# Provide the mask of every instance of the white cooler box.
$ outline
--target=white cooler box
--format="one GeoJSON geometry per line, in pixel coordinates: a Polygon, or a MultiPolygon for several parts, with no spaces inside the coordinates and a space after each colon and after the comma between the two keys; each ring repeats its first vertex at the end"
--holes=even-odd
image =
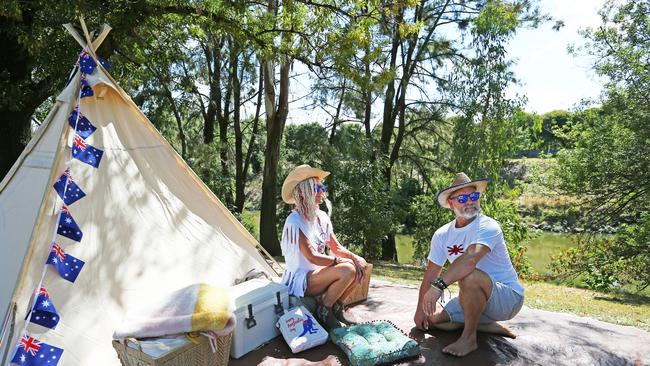
{"type": "Polygon", "coordinates": [[[253,279],[231,287],[229,291],[230,297],[234,303],[237,324],[233,332],[230,357],[238,358],[281,334],[275,325],[280,317],[289,306],[288,295],[288,288],[284,285],[265,279],[253,279]]]}

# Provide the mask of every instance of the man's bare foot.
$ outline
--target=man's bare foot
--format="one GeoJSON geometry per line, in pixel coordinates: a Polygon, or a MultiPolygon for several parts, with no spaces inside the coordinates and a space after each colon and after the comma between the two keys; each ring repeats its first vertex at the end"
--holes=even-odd
{"type": "Polygon", "coordinates": [[[447,353],[455,356],[460,357],[464,356],[477,349],[478,348],[475,336],[473,339],[464,338],[460,338],[455,342],[442,349],[442,353],[447,353]]]}

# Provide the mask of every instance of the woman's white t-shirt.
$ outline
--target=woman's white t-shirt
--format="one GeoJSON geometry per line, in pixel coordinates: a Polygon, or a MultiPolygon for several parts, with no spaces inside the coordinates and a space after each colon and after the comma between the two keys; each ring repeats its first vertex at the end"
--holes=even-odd
{"type": "Polygon", "coordinates": [[[281,245],[283,255],[285,259],[285,270],[283,276],[282,282],[289,287],[289,293],[295,296],[303,296],[307,285],[306,280],[308,273],[322,267],[309,262],[300,251],[299,240],[299,234],[301,231],[308,240],[308,244],[317,252],[325,255],[327,246],[333,232],[331,221],[328,215],[323,210],[318,210],[316,218],[313,223],[306,222],[298,212],[294,210],[287,218],[283,227],[281,245]]]}
{"type": "Polygon", "coordinates": [[[479,261],[476,267],[490,275],[493,280],[507,285],[520,295],[524,295],[524,289],[519,280],[508,253],[501,228],[496,220],[481,214],[469,224],[461,228],[456,227],[456,219],[438,229],[434,234],[431,241],[431,247],[428,260],[437,265],[443,266],[448,259],[451,263],[464,253],[471,244],[481,244],[490,248],[490,252],[479,261]]]}

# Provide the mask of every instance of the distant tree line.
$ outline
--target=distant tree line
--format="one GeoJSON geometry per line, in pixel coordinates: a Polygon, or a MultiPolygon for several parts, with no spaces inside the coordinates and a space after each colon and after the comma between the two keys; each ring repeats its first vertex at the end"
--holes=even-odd
{"type": "Polygon", "coordinates": [[[273,254],[279,254],[277,226],[286,207],[280,203],[279,192],[283,177],[296,164],[309,163],[332,171],[329,191],[335,207],[333,217],[347,243],[373,258],[395,259],[395,234],[438,223],[444,214],[431,205],[433,195],[458,171],[496,179],[486,206],[495,205],[506,189],[497,176],[504,163],[521,145],[522,129],[533,128],[530,146],[544,146],[559,117],[551,117],[550,125],[522,122],[522,100],[505,97],[505,89],[515,81],[506,45],[520,27],[536,27],[550,18],[540,13],[535,1],[500,1],[343,1],[271,0],[263,2],[243,1],[82,1],[63,2],[6,0],[0,7],[0,40],[5,47],[0,76],[0,133],[5,141],[0,146],[0,176],[7,172],[30,137],[31,129],[43,118],[54,96],[62,89],[80,49],[76,43],[60,26],[83,14],[88,25],[111,24],[113,30],[98,52],[112,63],[111,73],[173,146],[236,215],[250,207],[261,211],[260,242],[273,254]],[[311,84],[310,101],[330,117],[297,126],[285,126],[296,79],[291,67],[298,62],[306,66],[311,84]],[[258,191],[258,200],[249,198],[258,191]]]}

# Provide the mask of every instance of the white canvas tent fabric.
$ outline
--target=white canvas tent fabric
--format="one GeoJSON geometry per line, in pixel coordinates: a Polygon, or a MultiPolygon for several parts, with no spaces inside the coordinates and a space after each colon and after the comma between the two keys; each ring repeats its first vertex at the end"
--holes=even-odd
{"type": "Polygon", "coordinates": [[[57,234],[56,241],[67,253],[86,262],[76,282],[70,284],[48,265],[42,282],[61,319],[54,331],[28,322],[27,333],[43,342],[65,349],[59,365],[120,365],[111,343],[111,336],[129,309],[140,303],[194,283],[205,283],[227,288],[253,268],[277,275],[260,252],[259,244],[185,163],[99,63],[97,69],[88,79],[93,86],[94,96],[80,99],[80,111],[98,128],[88,139],[89,143],[105,152],[98,170],[69,156],[72,130],[66,120],[77,102],[80,73],[76,73],[70,83],[58,97],[51,112],[12,169],[0,184],[0,240],[2,251],[0,260],[0,312],[15,303],[16,312],[8,328],[12,331],[0,348],[3,365],[10,361],[23,328],[31,297],[38,285],[48,256],[58,211],[62,203],[52,186],[68,166],[71,170],[71,175],[88,196],[69,206],[70,212],[83,231],[83,239],[78,243],[57,234]]]}

